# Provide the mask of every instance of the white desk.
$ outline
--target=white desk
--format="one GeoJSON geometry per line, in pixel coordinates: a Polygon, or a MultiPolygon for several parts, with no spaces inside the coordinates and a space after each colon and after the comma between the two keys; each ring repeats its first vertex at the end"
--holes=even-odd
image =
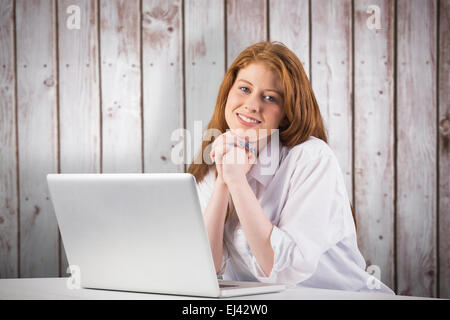
{"type": "MultiPolygon", "coordinates": [[[[71,300],[75,299],[94,300],[187,300],[206,299],[197,297],[126,292],[102,290],[84,289],[69,289],[66,284],[68,278],[34,278],[30,279],[0,279],[0,299],[6,300],[15,299],[21,300],[34,299],[40,299],[71,300]]],[[[281,292],[275,293],[244,296],[232,298],[232,300],[382,300],[429,299],[427,298],[371,293],[362,293],[333,290],[302,288],[292,288],[281,292]]]]}

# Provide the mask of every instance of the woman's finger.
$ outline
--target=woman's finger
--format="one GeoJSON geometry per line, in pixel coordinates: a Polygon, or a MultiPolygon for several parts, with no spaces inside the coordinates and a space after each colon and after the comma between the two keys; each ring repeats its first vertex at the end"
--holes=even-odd
{"type": "Polygon", "coordinates": [[[228,143],[228,144],[224,142],[222,145],[220,145],[216,146],[215,151],[215,162],[218,164],[223,164],[223,159],[226,154],[231,152],[235,152],[237,151],[236,148],[241,148],[237,146],[236,146],[234,142],[228,143]]]}
{"type": "Polygon", "coordinates": [[[233,131],[227,131],[219,136],[213,141],[212,148],[213,149],[219,144],[224,142],[229,143],[234,142],[239,143],[240,146],[245,146],[249,149],[253,147],[255,145],[256,141],[251,141],[250,136],[240,135],[233,131]]]}
{"type": "Polygon", "coordinates": [[[213,162],[221,164],[222,163],[222,159],[225,154],[230,151],[230,148],[234,147],[238,147],[244,149],[249,153],[256,153],[253,147],[251,142],[249,142],[248,137],[244,139],[231,131],[227,131],[227,132],[221,135],[214,141],[211,149],[210,156],[213,162]]]}
{"type": "Polygon", "coordinates": [[[216,152],[215,151],[217,148],[217,146],[225,143],[226,139],[229,139],[229,134],[227,131],[226,133],[219,135],[213,142],[211,148],[210,156],[213,161],[214,161],[214,157],[216,156],[216,152]]]}
{"type": "Polygon", "coordinates": [[[251,151],[249,151],[248,154],[248,159],[250,164],[255,164],[256,162],[256,153],[251,151]]]}

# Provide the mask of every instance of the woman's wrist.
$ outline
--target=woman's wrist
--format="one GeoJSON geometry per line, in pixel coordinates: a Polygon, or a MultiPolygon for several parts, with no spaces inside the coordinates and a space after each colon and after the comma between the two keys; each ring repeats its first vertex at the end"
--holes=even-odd
{"type": "Polygon", "coordinates": [[[227,185],[223,179],[222,177],[218,176],[215,181],[214,188],[214,192],[217,192],[227,198],[227,200],[230,195],[230,193],[227,185]]]}
{"type": "Polygon", "coordinates": [[[215,187],[222,188],[227,188],[227,186],[223,178],[219,175],[218,175],[215,181],[215,187]]]}
{"type": "Polygon", "coordinates": [[[245,176],[243,177],[237,177],[230,179],[223,183],[225,183],[230,193],[233,189],[235,189],[240,187],[243,185],[248,182],[245,176]]]}

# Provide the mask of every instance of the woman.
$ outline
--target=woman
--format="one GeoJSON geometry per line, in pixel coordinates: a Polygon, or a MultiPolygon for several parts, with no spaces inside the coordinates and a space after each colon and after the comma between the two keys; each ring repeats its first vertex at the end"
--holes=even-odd
{"type": "Polygon", "coordinates": [[[219,91],[215,109],[207,129],[218,129],[222,134],[215,139],[209,154],[213,162],[202,162],[209,146],[208,141],[204,141],[201,149],[188,171],[196,177],[205,222],[217,274],[226,280],[274,282],[287,283],[293,285],[344,290],[394,293],[389,288],[365,272],[365,261],[358,249],[356,239],[356,226],[340,168],[334,154],[327,144],[327,138],[317,102],[299,59],[285,46],[276,42],[261,42],[246,48],[236,59],[226,73],[219,91]]]}

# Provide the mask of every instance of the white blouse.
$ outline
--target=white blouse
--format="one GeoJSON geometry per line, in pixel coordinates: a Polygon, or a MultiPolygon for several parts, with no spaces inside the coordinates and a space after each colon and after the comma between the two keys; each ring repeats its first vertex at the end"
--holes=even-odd
{"type": "MultiPolygon", "coordinates": [[[[251,251],[234,208],[232,213],[225,225],[222,267],[218,275],[225,280],[274,282],[297,286],[394,294],[392,290],[365,271],[366,263],[357,246],[356,232],[349,201],[342,173],[334,153],[326,143],[315,137],[311,137],[303,143],[292,147],[283,146],[277,135],[272,135],[271,140],[260,152],[258,159],[247,174],[247,179],[265,214],[274,226],[270,239],[274,254],[274,264],[271,273],[267,278],[251,251]]],[[[202,210],[204,212],[212,194],[215,178],[214,167],[197,186],[202,210]]]]}

